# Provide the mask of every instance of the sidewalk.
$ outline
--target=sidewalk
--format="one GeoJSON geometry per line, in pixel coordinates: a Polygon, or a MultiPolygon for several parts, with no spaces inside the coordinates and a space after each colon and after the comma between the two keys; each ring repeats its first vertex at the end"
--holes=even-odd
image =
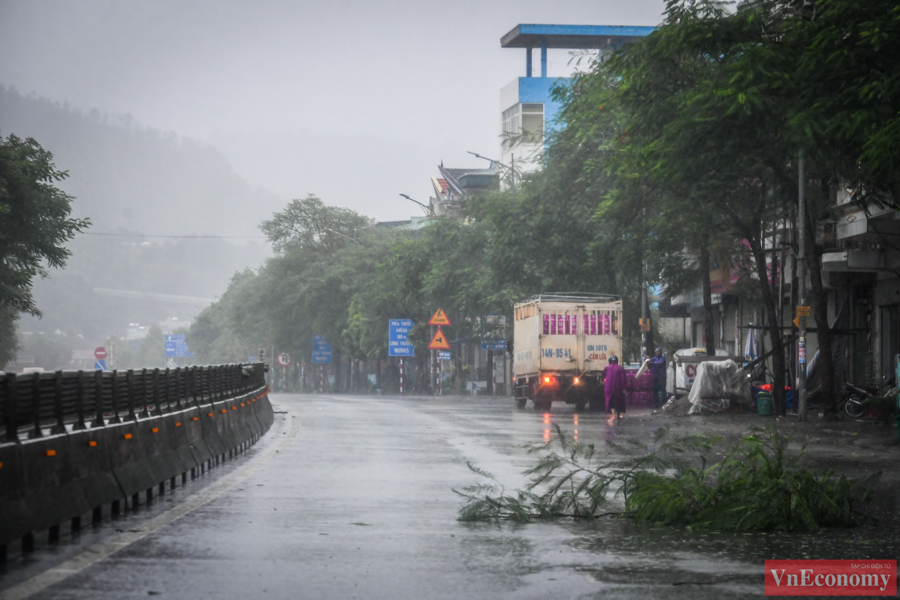
{"type": "Polygon", "coordinates": [[[824,419],[815,414],[802,424],[796,416],[790,414],[784,417],[762,416],[751,413],[728,413],[678,416],[669,414],[654,414],[646,410],[629,411],[629,419],[640,423],[650,429],[668,425],[675,436],[701,433],[721,435],[734,442],[751,433],[752,426],[766,427],[774,422],[781,433],[791,438],[790,450],[799,450],[804,440],[807,444],[806,460],[810,465],[823,469],[832,469],[838,474],[860,479],[881,471],[881,480],[875,490],[875,499],[882,509],[897,511],[896,500],[900,495],[900,448],[896,422],[845,419],[833,421],[824,419]]]}

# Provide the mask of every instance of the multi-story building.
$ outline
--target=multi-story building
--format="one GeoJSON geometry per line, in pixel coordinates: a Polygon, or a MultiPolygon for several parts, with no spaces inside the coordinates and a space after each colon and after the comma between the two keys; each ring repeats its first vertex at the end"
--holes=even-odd
{"type": "Polygon", "coordinates": [[[559,109],[559,104],[554,99],[551,92],[555,84],[567,82],[568,77],[548,77],[548,50],[554,49],[573,50],[598,50],[601,61],[605,53],[612,51],[631,41],[649,35],[656,28],[643,26],[520,24],[501,38],[501,47],[525,49],[526,59],[525,76],[517,78],[501,89],[500,98],[501,163],[516,171],[527,172],[539,167],[539,157],[559,109]],[[533,76],[533,49],[540,49],[540,77],[533,76]]]}

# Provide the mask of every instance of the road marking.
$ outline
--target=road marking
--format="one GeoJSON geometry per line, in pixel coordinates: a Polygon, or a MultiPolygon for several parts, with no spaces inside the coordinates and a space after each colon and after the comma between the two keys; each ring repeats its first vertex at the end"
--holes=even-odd
{"type": "Polygon", "coordinates": [[[257,472],[273,458],[277,452],[293,440],[299,431],[300,423],[298,418],[286,412],[291,420],[291,430],[278,444],[273,446],[264,454],[254,459],[248,464],[191,496],[182,503],[146,522],[140,529],[123,532],[106,541],[88,547],[71,559],[0,593],[0,600],[23,600],[67,578],[80,572],[120,550],[129,546],[213,500],[235,485],[257,472]]]}

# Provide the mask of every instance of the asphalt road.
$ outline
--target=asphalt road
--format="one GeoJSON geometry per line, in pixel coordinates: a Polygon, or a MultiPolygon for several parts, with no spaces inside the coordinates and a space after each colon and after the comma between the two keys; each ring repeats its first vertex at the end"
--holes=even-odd
{"type": "Polygon", "coordinates": [[[346,396],[275,395],[276,425],[250,452],[147,507],[9,564],[0,578],[0,598],[214,598],[417,599],[536,598],[709,598],[761,596],[764,558],[896,558],[896,528],[860,528],[811,536],[714,534],[638,525],[613,517],[593,523],[567,521],[523,525],[462,523],[455,519],[463,500],[451,491],[479,481],[466,462],[491,472],[511,490],[525,483],[522,472],[533,460],[521,446],[550,438],[553,422],[581,440],[598,443],[648,438],[654,426],[637,418],[612,428],[601,414],[576,414],[571,406],[555,406],[549,415],[515,409],[510,398],[397,398],[346,396]]]}

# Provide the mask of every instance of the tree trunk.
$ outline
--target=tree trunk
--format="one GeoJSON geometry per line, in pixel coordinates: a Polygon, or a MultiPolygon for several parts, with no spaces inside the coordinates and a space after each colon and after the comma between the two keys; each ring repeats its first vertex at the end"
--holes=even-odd
{"type": "Polygon", "coordinates": [[[373,360],[374,362],[376,379],[376,383],[375,385],[376,389],[383,389],[384,384],[382,377],[382,360],[379,358],[373,360]]]}
{"type": "Polygon", "coordinates": [[[748,238],[754,258],[761,289],[764,304],[769,323],[768,330],[770,334],[772,343],[773,383],[773,402],[775,413],[781,415],[786,415],[785,388],[785,351],[782,332],[780,325],[777,321],[777,313],[774,296],[769,281],[769,274],[766,264],[766,255],[762,245],[762,237],[760,229],[760,224],[757,222],[752,224],[750,228],[751,232],[748,238]]]}
{"type": "Polygon", "coordinates": [[[700,263],[699,265],[702,284],[703,300],[703,327],[704,343],[706,350],[708,356],[715,356],[715,343],[713,313],[711,294],[710,265],[710,258],[708,245],[704,242],[700,247],[700,263]]]}
{"type": "Polygon", "coordinates": [[[812,293],[819,351],[818,370],[822,392],[822,404],[826,413],[833,413],[837,411],[836,403],[833,352],[832,348],[833,336],[827,316],[827,294],[822,283],[821,266],[821,252],[815,242],[815,223],[807,209],[805,217],[807,230],[806,239],[806,249],[807,265],[812,293]]]}
{"type": "Polygon", "coordinates": [[[333,391],[337,392],[341,391],[342,363],[342,355],[340,346],[336,345],[334,349],[334,380],[333,391]]]}
{"type": "Polygon", "coordinates": [[[486,371],[487,371],[486,377],[487,383],[487,394],[493,397],[494,393],[493,366],[494,360],[494,354],[493,350],[488,350],[486,363],[487,363],[486,371]]]}

